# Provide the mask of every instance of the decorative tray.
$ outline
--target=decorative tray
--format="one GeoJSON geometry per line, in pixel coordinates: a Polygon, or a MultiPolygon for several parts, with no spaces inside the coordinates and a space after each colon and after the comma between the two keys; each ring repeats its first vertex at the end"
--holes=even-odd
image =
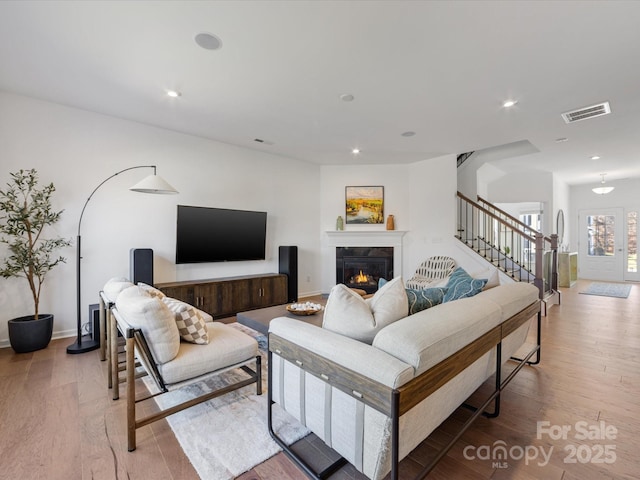
{"type": "Polygon", "coordinates": [[[323,306],[320,304],[309,302],[305,302],[303,303],[297,303],[291,304],[286,306],[286,310],[291,313],[295,315],[306,316],[315,314],[322,310],[323,306]]]}

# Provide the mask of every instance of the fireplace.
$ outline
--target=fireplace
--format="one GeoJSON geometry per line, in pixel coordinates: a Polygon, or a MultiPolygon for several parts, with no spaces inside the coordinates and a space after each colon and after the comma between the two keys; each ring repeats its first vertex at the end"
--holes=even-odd
{"type": "Polygon", "coordinates": [[[369,293],[374,293],[378,288],[378,282],[380,278],[384,278],[388,280],[394,278],[394,247],[336,247],[336,279],[337,283],[342,283],[351,288],[356,288],[361,289],[369,293]]]}

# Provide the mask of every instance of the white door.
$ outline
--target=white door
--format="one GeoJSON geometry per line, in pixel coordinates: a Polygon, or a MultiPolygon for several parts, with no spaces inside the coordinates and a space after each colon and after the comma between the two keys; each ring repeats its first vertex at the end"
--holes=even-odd
{"type": "Polygon", "coordinates": [[[625,247],[624,232],[625,221],[622,208],[610,208],[606,209],[579,210],[579,278],[606,281],[623,281],[623,269],[625,264],[624,245],[625,247]]]}
{"type": "Polygon", "coordinates": [[[640,209],[638,208],[631,208],[626,209],[625,220],[625,251],[624,280],[629,281],[640,281],[640,273],[638,270],[637,245],[638,236],[637,235],[637,226],[640,209]]]}

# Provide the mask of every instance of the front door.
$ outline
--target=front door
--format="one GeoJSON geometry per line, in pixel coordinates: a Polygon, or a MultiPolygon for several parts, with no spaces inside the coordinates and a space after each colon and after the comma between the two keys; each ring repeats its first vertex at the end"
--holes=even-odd
{"type": "Polygon", "coordinates": [[[624,231],[625,221],[622,208],[610,208],[606,209],[579,210],[579,223],[580,227],[579,244],[579,264],[580,268],[579,277],[588,279],[606,281],[623,281],[623,269],[626,262],[624,252],[625,243],[624,238],[624,231]]]}

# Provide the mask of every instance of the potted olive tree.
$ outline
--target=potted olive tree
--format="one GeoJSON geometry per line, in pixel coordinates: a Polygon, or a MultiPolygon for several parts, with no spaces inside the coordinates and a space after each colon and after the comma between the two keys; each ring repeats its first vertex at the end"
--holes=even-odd
{"type": "Polygon", "coordinates": [[[34,314],[9,320],[8,325],[9,337],[12,348],[19,353],[29,352],[44,348],[50,343],[53,326],[53,314],[43,314],[39,312],[39,304],[41,289],[47,273],[66,259],[54,253],[59,249],[70,245],[70,241],[62,238],[45,238],[47,227],[57,223],[63,211],[57,212],[52,211],[51,196],[55,189],[53,183],[42,187],[38,185],[38,172],[34,169],[10,173],[11,179],[5,190],[0,190],[0,242],[7,244],[7,255],[0,267],[0,276],[5,278],[18,277],[25,277],[30,288],[34,304],[34,314]]]}

